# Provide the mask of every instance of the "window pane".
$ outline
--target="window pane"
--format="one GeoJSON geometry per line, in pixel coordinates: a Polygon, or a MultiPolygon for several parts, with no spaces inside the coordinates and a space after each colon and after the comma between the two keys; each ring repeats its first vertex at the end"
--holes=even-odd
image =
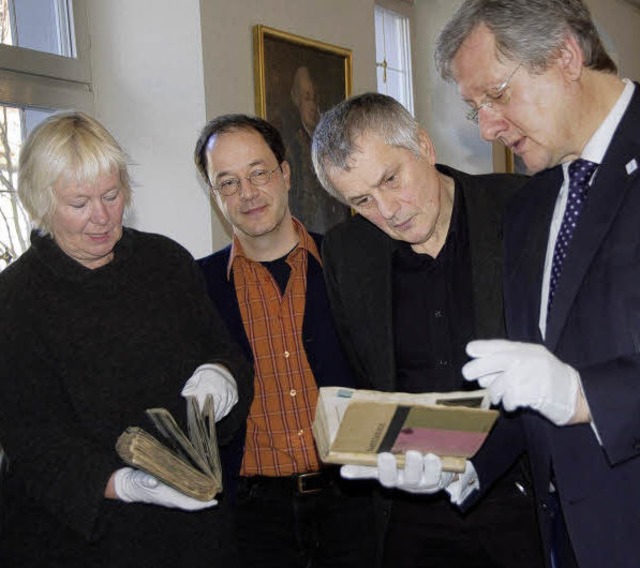
{"type": "Polygon", "coordinates": [[[1,43],[45,52],[68,57],[75,57],[74,40],[72,20],[71,0],[0,0],[0,7],[1,43]]]}
{"type": "Polygon", "coordinates": [[[384,11],[379,8],[380,7],[375,7],[375,30],[376,52],[376,62],[381,62],[385,59],[384,40],[384,36],[383,32],[384,28],[384,11]]]}
{"type": "Polygon", "coordinates": [[[385,74],[384,69],[380,66],[378,66],[376,71],[377,75],[377,88],[378,92],[383,94],[387,94],[387,77],[385,74]]]}
{"type": "Polygon", "coordinates": [[[413,114],[413,102],[411,68],[409,28],[409,22],[408,18],[386,9],[376,6],[375,11],[376,56],[378,92],[386,94],[396,99],[401,103],[413,114]]]}
{"type": "Polygon", "coordinates": [[[402,32],[402,21],[400,17],[388,12],[385,15],[385,23],[384,30],[386,57],[389,66],[396,69],[402,69],[402,51],[404,47],[402,41],[403,41],[402,32]]]}
{"type": "Polygon", "coordinates": [[[28,218],[18,199],[17,192],[17,177],[19,153],[25,134],[54,111],[49,110],[0,106],[0,271],[20,256],[29,247],[29,225],[28,218]]]}
{"type": "Polygon", "coordinates": [[[384,93],[394,98],[406,106],[405,102],[408,98],[407,95],[404,74],[388,69],[387,72],[387,91],[384,93]]]}

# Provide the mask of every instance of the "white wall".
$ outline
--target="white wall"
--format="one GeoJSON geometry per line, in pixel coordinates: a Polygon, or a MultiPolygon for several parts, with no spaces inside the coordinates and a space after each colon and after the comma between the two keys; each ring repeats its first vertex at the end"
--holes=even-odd
{"type": "Polygon", "coordinates": [[[197,257],[211,251],[210,210],[207,196],[198,182],[192,156],[197,134],[205,120],[205,111],[199,0],[182,0],[178,3],[168,0],[89,0],[88,7],[93,83],[95,91],[95,113],[125,148],[134,162],[132,173],[135,182],[133,215],[126,223],[142,230],[166,234],[184,245],[197,257]]]}
{"type": "Polygon", "coordinates": [[[193,165],[192,154],[198,133],[209,117],[228,112],[254,113],[252,26],[258,23],[352,49],[354,70],[354,93],[375,88],[373,9],[374,0],[208,0],[182,0],[178,3],[167,0],[88,0],[88,10],[93,81],[95,92],[95,114],[112,132],[129,153],[135,163],[132,172],[136,183],[133,214],[126,223],[137,228],[169,235],[188,248],[197,258],[228,243],[229,238],[216,214],[212,215],[209,199],[193,165]]]}
{"type": "Polygon", "coordinates": [[[640,35],[638,31],[640,27],[640,8],[632,6],[621,0],[583,0],[589,8],[603,38],[605,46],[618,66],[622,76],[635,80],[640,80],[640,35]]]}

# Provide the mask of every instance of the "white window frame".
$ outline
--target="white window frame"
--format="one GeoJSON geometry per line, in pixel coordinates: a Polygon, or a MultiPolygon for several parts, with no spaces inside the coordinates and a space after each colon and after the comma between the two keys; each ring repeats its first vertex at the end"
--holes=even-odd
{"type": "MultiPolygon", "coordinates": [[[[401,34],[401,42],[404,48],[401,53],[401,57],[403,69],[397,69],[387,66],[387,68],[399,72],[403,75],[404,91],[407,95],[407,100],[401,102],[413,116],[415,114],[414,107],[413,80],[411,51],[412,53],[410,23],[410,17],[380,3],[375,5],[374,10],[382,13],[383,22],[386,13],[390,14],[403,20],[401,34]]],[[[383,30],[383,48],[386,53],[385,37],[386,35],[383,30]]],[[[376,67],[382,66],[382,62],[376,61],[376,67]]]]}
{"type": "Polygon", "coordinates": [[[74,57],[66,57],[21,47],[0,44],[0,104],[45,108],[78,109],[89,113],[93,113],[93,96],[91,88],[91,78],[87,8],[86,0],[72,0],[72,22],[75,35],[74,57]]]}
{"type": "Polygon", "coordinates": [[[68,24],[73,26],[73,45],[68,46],[73,57],[66,57],[15,46],[0,45],[0,105],[19,108],[30,108],[48,111],[76,109],[93,115],[94,105],[91,82],[87,9],[87,0],[57,0],[60,11],[64,12],[70,4],[73,8],[72,13],[68,11],[68,24]]]}

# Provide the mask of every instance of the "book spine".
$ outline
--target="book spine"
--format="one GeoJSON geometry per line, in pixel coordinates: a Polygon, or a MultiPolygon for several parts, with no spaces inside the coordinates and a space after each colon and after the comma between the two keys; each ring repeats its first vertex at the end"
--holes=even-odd
{"type": "Polygon", "coordinates": [[[411,407],[405,406],[400,406],[399,404],[390,422],[385,435],[376,449],[371,450],[373,451],[382,452],[390,452],[394,445],[405,423],[411,407]]]}

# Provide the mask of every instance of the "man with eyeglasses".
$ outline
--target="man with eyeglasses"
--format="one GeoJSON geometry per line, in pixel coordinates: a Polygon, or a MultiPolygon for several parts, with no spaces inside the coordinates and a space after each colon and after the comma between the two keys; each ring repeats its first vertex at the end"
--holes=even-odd
{"type": "Polygon", "coordinates": [[[640,563],[638,544],[640,537],[640,385],[640,193],[640,97],[637,84],[618,76],[617,68],[605,50],[586,6],[579,0],[466,0],[443,30],[437,42],[436,61],[443,77],[455,81],[486,141],[501,140],[535,173],[506,217],[504,289],[508,341],[470,342],[466,351],[475,359],[462,370],[466,378],[488,388],[493,401],[516,419],[501,422],[490,441],[473,460],[481,492],[522,449],[528,449],[537,496],[539,521],[548,562],[554,567],[637,567],[640,563]]]}
{"type": "Polygon", "coordinates": [[[243,115],[223,115],[205,125],[195,149],[195,163],[223,215],[233,228],[232,245],[199,261],[211,298],[230,330],[255,367],[254,397],[245,430],[223,456],[226,497],[234,498],[238,545],[246,567],[292,568],[374,567],[376,550],[370,486],[365,482],[355,487],[340,478],[337,468],[324,468],[317,455],[311,429],[319,386],[354,386],[354,379],[336,334],[327,299],[319,250],[321,237],[310,233],[289,211],[290,171],[279,130],[260,118],[243,115]]]}
{"type": "MultiPolygon", "coordinates": [[[[495,174],[473,176],[436,163],[435,149],[426,132],[397,100],[382,94],[368,93],[347,99],[325,113],[315,131],[311,153],[317,175],[326,190],[356,211],[351,219],[328,232],[322,248],[329,296],[336,324],[360,388],[385,391],[444,392],[466,389],[460,369],[468,359],[464,348],[470,339],[503,336],[501,273],[501,221],[505,206],[526,177],[495,174]]],[[[404,469],[398,469],[393,454],[380,453],[377,467],[344,466],[341,471],[347,479],[377,478],[382,486],[378,505],[384,519],[384,565],[390,568],[457,568],[542,567],[532,496],[524,461],[517,465],[496,484],[487,500],[467,515],[461,514],[442,490],[447,485],[454,503],[467,491],[464,477],[453,482],[453,475],[443,471],[438,457],[407,451],[404,469]]]]}

